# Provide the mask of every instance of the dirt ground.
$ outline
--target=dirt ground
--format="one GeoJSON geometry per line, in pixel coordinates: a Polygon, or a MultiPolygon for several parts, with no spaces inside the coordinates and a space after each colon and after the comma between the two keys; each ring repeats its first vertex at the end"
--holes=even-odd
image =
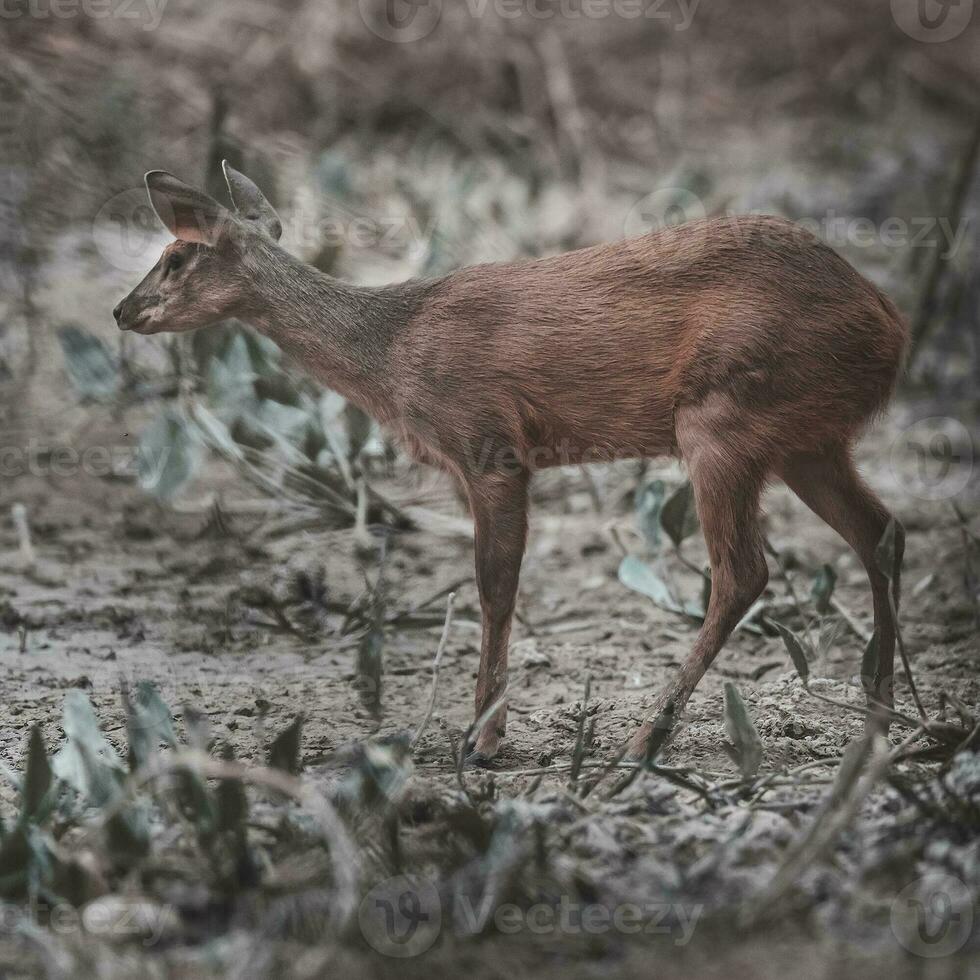
{"type": "MultiPolygon", "coordinates": [[[[427,709],[447,590],[456,590],[455,614],[439,675],[433,717],[415,752],[410,791],[425,810],[456,791],[454,750],[471,719],[480,634],[470,527],[446,480],[400,463],[371,484],[416,517],[420,527],[389,538],[380,721],[363,704],[356,668],[358,633],[344,631],[345,613],[378,575],[377,547],[366,549],[352,531],[286,521],[274,500],[260,499],[222,463],[212,462],[172,508],[157,504],[138,487],[131,467],[138,437],[159,406],[82,405],[68,381],[53,329],[77,321],[115,343],[109,308],[132,283],[66,237],[56,253],[57,273],[43,274],[34,376],[3,382],[5,447],[29,451],[0,480],[0,661],[5,711],[0,733],[0,762],[13,772],[22,768],[30,727],[39,722],[51,750],[63,744],[62,711],[66,693],[78,687],[90,697],[107,737],[121,752],[127,745],[121,683],[153,680],[185,735],[186,708],[207,717],[212,737],[248,763],[263,763],[270,739],[302,713],[304,779],[327,792],[344,777],[343,750],[373,736],[413,732],[427,709]],[[322,567],[326,604],[314,615],[287,604],[285,623],[254,595],[289,597],[300,572],[313,579],[322,567]],[[121,462],[120,471],[104,476],[77,462],[95,450],[121,462]],[[26,562],[15,512],[25,516],[36,560],[26,562]]],[[[537,479],[512,647],[508,735],[492,771],[466,775],[495,813],[526,806],[565,815],[557,831],[578,876],[611,894],[675,894],[735,906],[741,893],[722,875],[709,887],[695,874],[729,845],[747,810],[753,822],[738,853],[745,879],[769,875],[828,789],[833,767],[788,800],[776,792],[760,805],[710,814],[672,800],[652,776],[634,796],[588,807],[570,798],[564,765],[573,759],[587,678],[595,737],[588,762],[608,760],[639,723],[692,647],[697,623],[660,609],[619,582],[616,571],[627,551],[650,561],[632,506],[641,467],[627,463],[604,469],[544,473],[537,479]]],[[[230,972],[207,965],[212,939],[241,976],[292,975],[524,975],[723,976],[973,976],[977,965],[965,955],[933,961],[909,956],[886,927],[872,943],[863,916],[834,891],[854,868],[837,854],[807,881],[820,913],[771,931],[733,932],[705,924],[690,945],[596,942],[589,939],[445,941],[419,960],[366,959],[362,949],[269,941],[265,924],[249,920],[227,935],[177,939],[148,955],[114,953],[84,937],[69,968],[28,958],[0,932],[0,974],[73,976],[87,955],[99,975],[214,976],[230,972]]],[[[947,691],[969,706],[980,704],[975,598],[968,593],[963,532],[952,502],[976,523],[980,490],[973,459],[977,430],[974,404],[935,406],[907,386],[861,445],[860,468],[908,530],[901,628],[925,707],[937,715],[947,691]]],[[[762,772],[784,772],[826,759],[834,763],[863,726],[861,716],[807,695],[779,638],[742,630],[731,639],[698,689],[662,762],[716,781],[732,780],[739,771],[725,749],[723,682],[734,681],[762,738],[762,772]]],[[[811,690],[861,706],[860,655],[873,621],[866,575],[844,543],[779,485],[765,497],[765,530],[779,559],[770,558],[770,598],[786,597],[785,567],[795,593],[807,596],[815,571],[828,562],[837,572],[838,630],[811,668],[811,690]]],[[[876,834],[930,838],[885,800],[849,846],[860,853],[876,834]]],[[[699,578],[670,557],[665,563],[675,588],[688,599],[699,594],[699,578]]],[[[673,462],[651,461],[643,476],[677,484],[684,474],[673,462]]],[[[313,860],[305,844],[282,857],[270,879],[313,860]]],[[[0,780],[0,816],[14,815],[19,794],[0,780]]],[[[705,550],[698,534],[684,544],[691,565],[703,565],[705,550]]],[[[898,667],[897,703],[914,714],[904,673],[898,667]]],[[[147,340],[139,356],[165,363],[163,342],[147,340]]],[[[883,889],[892,898],[917,865],[899,863],[902,876],[883,889]]]]}
{"type": "MultiPolygon", "coordinates": [[[[418,772],[440,777],[453,771],[450,743],[469,724],[479,648],[479,614],[465,517],[443,481],[401,472],[377,485],[392,498],[454,519],[393,537],[386,571],[389,616],[424,606],[432,616],[426,625],[394,624],[385,632],[383,717],[378,728],[360,701],[354,670],[356,636],[342,635],[343,614],[328,615],[315,636],[291,631],[239,601],[243,587],[258,586],[282,594],[295,570],[322,566],[329,598],[346,606],[376,574],[376,556],[361,553],[350,531],[303,530],[268,534],[269,522],[235,508],[250,497],[217,463],[179,514],[161,507],[125,478],[104,479],[57,463],[63,436],[56,411],[51,425],[35,414],[37,444],[55,452],[37,455],[36,470],[4,482],[0,500],[5,515],[0,546],[9,557],[0,574],[3,626],[0,654],[8,722],[0,732],[0,758],[15,767],[29,727],[40,720],[51,745],[58,742],[63,691],[74,686],[87,690],[111,734],[122,732],[119,680],[154,680],[169,705],[192,705],[210,718],[214,733],[248,759],[260,754],[265,737],[301,713],[305,714],[304,762],[315,773],[318,760],[370,734],[414,730],[428,697],[446,590],[457,588],[456,612],[439,679],[435,715],[416,757],[418,772]],[[10,515],[14,503],[25,504],[38,563],[26,574],[17,559],[18,540],[10,515]],[[207,501],[224,501],[223,520],[215,522],[207,501]]],[[[590,710],[596,716],[596,749],[611,753],[641,719],[690,648],[697,624],[659,609],[618,582],[616,572],[624,547],[639,549],[630,502],[636,470],[620,468],[599,474],[603,503],[598,511],[580,473],[543,474],[536,492],[511,653],[511,708],[507,740],[495,767],[504,773],[570,759],[586,677],[591,678],[590,710]]],[[[946,690],[972,704],[980,700],[973,610],[963,587],[963,546],[958,521],[947,500],[927,501],[909,493],[918,459],[901,447],[901,432],[929,411],[899,404],[867,439],[861,453],[862,468],[908,530],[902,627],[923,699],[933,708],[946,690]]],[[[684,725],[666,758],[713,773],[735,772],[723,749],[722,682],[734,679],[758,722],[768,767],[792,766],[840,751],[862,721],[804,695],[780,639],[741,632],[731,639],[691,701],[684,725]]],[[[828,561],[838,572],[837,598],[862,632],[872,629],[866,575],[845,544],[780,485],[766,497],[766,529],[773,546],[796,567],[788,573],[804,595],[810,587],[810,571],[828,561]]],[[[859,704],[858,670],[862,640],[845,627],[813,669],[818,684],[859,704]]],[[[115,419],[98,409],[71,446],[131,447],[139,412],[115,419]]],[[[674,463],[652,462],[647,474],[678,478],[674,463]]],[[[698,592],[694,575],[682,569],[674,575],[688,595],[698,592]]],[[[770,592],[783,594],[786,586],[771,560],[770,592]]],[[[690,560],[704,562],[700,537],[690,545],[690,560]]],[[[908,691],[899,671],[898,699],[908,706],[908,691]]],[[[962,504],[977,487],[976,479],[957,498],[962,504]]]]}
{"type": "MultiPolygon", "coordinates": [[[[193,494],[205,502],[215,493],[226,505],[220,523],[204,505],[185,515],[163,509],[130,483],[81,474],[25,476],[3,486],[3,513],[19,502],[26,506],[38,561],[28,573],[18,567],[18,536],[5,518],[0,544],[8,559],[0,573],[5,722],[0,732],[0,759],[13,769],[21,763],[30,726],[41,721],[48,746],[60,744],[62,703],[67,689],[80,687],[90,696],[107,735],[120,749],[126,744],[120,682],[152,679],[170,706],[190,705],[207,716],[214,736],[246,760],[262,761],[268,739],[301,713],[306,717],[302,749],[306,778],[325,787],[338,777],[334,753],[371,735],[414,730],[428,700],[446,589],[457,589],[456,615],[441,669],[434,717],[415,753],[415,790],[424,796],[454,784],[453,748],[469,722],[478,657],[479,617],[472,571],[472,543],[461,529],[462,515],[445,485],[431,482],[427,510],[453,515],[457,528],[410,531],[393,539],[387,569],[390,616],[423,606],[433,614],[428,625],[394,624],[385,632],[383,717],[379,727],[364,708],[355,681],[356,637],[342,635],[342,615],[329,616],[315,637],[291,633],[240,601],[242,587],[259,585],[281,595],[295,569],[323,566],[329,598],[345,604],[355,600],[377,564],[357,550],[351,531],[302,530],[268,535],[264,519],[234,513],[234,502],[248,497],[218,464],[193,494]]],[[[520,798],[540,768],[571,760],[586,677],[591,678],[590,710],[596,723],[594,756],[607,759],[637,724],[691,647],[696,625],[658,609],[616,580],[622,542],[638,548],[628,496],[636,471],[597,474],[607,503],[597,512],[580,474],[546,475],[536,498],[511,657],[511,712],[506,743],[491,777],[501,798],[520,798]]],[[[784,931],[739,942],[705,932],[685,950],[564,940],[558,947],[499,939],[491,957],[486,946],[442,945],[419,962],[371,961],[339,951],[296,950],[295,975],[315,977],[339,971],[404,976],[470,970],[486,976],[606,975],[613,963],[622,976],[778,976],[847,976],[889,963],[893,975],[971,976],[968,960],[912,961],[896,946],[882,952],[784,931]]],[[[908,528],[903,632],[923,700],[934,711],[944,690],[971,704],[980,703],[977,632],[963,582],[961,533],[949,504],[924,502],[906,491],[916,461],[888,451],[913,411],[899,406],[865,442],[864,470],[908,528]]],[[[701,685],[664,760],[722,780],[738,772],[725,752],[722,683],[734,679],[762,736],[765,771],[838,756],[863,725],[860,718],[806,696],[779,639],[741,633],[731,640],[701,685]]],[[[780,486],[766,500],[766,528],[775,548],[803,570],[789,573],[802,593],[810,586],[807,570],[829,561],[839,573],[837,598],[862,631],[871,626],[866,576],[843,544],[780,486]]],[[[813,668],[815,690],[860,704],[860,640],[845,628],[813,668]]],[[[132,419],[103,416],[87,433],[91,445],[126,445],[132,419]]],[[[404,472],[379,485],[395,500],[416,483],[404,472]]],[[[197,961],[163,975],[208,976],[197,961]]],[[[13,813],[15,792],[4,785],[2,808],[13,813]]],[[[713,833],[687,818],[685,835],[713,833]]],[[[898,703],[912,711],[900,671],[898,703]]],[[[688,552],[695,564],[705,557],[699,538],[688,552]]],[[[777,594],[786,587],[775,572],[770,587],[777,594]]],[[[694,593],[694,575],[676,579],[694,593]]],[[[132,976],[133,960],[115,973],[132,976]]]]}

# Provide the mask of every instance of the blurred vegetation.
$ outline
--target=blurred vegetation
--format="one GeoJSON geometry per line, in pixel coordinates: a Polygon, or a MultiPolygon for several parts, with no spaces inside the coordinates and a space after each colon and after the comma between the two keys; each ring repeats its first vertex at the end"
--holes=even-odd
{"type": "MultiPolygon", "coordinates": [[[[379,566],[355,603],[341,607],[316,575],[295,580],[288,601],[254,588],[236,597],[294,632],[329,609],[360,633],[355,668],[372,722],[382,713],[384,627],[429,610],[398,613],[386,590],[384,542],[365,535],[368,525],[405,527],[411,520],[371,485],[392,456],[375,426],[338,396],[284,370],[276,347],[231,323],[191,336],[126,344],[112,326],[110,308],[141,276],[124,246],[154,244],[143,222],[141,173],[163,167],[224,197],[216,163],[225,157],[255,179],[283,214],[286,246],[324,271],[367,284],[445,272],[461,264],[543,254],[643,231],[697,213],[768,211],[809,222],[900,302],[922,339],[900,397],[975,422],[980,378],[980,176],[980,30],[937,46],[907,36],[877,0],[817,4],[703,0],[683,31],[672,20],[574,17],[575,3],[536,4],[554,17],[471,16],[471,5],[445,3],[436,28],[415,43],[394,43],[372,32],[362,11],[380,15],[385,2],[338,5],[302,0],[167,2],[158,25],[116,17],[37,17],[11,0],[0,29],[0,426],[32,406],[32,378],[44,372],[37,425],[58,401],[82,417],[101,409],[138,420],[142,485],[166,504],[179,498],[215,456],[289,516],[356,530],[379,566]],[[68,252],[81,254],[106,287],[102,316],[50,314],[68,252]],[[891,218],[909,231],[895,243],[883,233],[891,218]],[[871,222],[871,239],[853,235],[855,221],[871,222]]],[[[951,696],[941,719],[897,718],[919,741],[900,750],[856,745],[830,787],[824,758],[785,773],[765,770],[753,713],[733,684],[725,690],[725,736],[739,775],[729,780],[649,762],[657,781],[595,761],[588,688],[573,710],[578,732],[572,764],[546,765],[521,792],[462,768],[464,742],[443,747],[455,781],[417,786],[408,737],[366,740],[327,761],[327,780],[302,775],[302,718],[261,738],[268,766],[240,764],[192,706],[168,706],[150,684],[121,692],[126,731],[107,735],[85,693],[65,696],[62,746],[53,753],[33,727],[20,768],[3,773],[17,788],[19,809],[0,829],[0,893],[24,948],[54,977],[145,973],[134,939],[172,955],[190,975],[236,971],[250,977],[298,971],[296,950],[317,950],[304,975],[335,969],[336,949],[365,955],[370,939],[355,925],[361,902],[379,880],[407,872],[432,882],[445,909],[577,900],[610,904],[641,894],[656,902],[704,904],[710,936],[732,937],[757,915],[857,917],[884,930],[897,862],[980,882],[966,839],[977,830],[976,711],[951,696]],[[56,935],[43,913],[63,904],[134,924],[122,937],[89,928],[56,935]],[[898,770],[916,752],[940,770],[898,770]],[[809,830],[775,814],[817,815],[809,830]],[[647,858],[638,872],[629,862],[641,845],[647,858]],[[876,808],[860,808],[887,784],[876,808]]],[[[697,528],[688,485],[640,476],[622,499],[635,499],[637,531],[618,567],[620,582],[678,616],[697,622],[706,607],[711,580],[683,549],[697,528]]],[[[781,638],[808,697],[825,699],[809,671],[841,628],[855,649],[869,641],[835,593],[836,572],[771,548],[779,576],[739,629],[781,638]]],[[[972,615],[979,617],[980,544],[967,516],[957,511],[972,615]]],[[[493,927],[479,918],[453,937],[476,939],[493,927]]],[[[585,937],[582,951],[600,957],[608,948],[585,937]]]]}

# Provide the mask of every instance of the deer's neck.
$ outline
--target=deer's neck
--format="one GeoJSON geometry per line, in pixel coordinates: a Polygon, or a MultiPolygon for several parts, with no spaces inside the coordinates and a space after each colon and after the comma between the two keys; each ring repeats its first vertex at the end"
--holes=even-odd
{"type": "Polygon", "coordinates": [[[388,370],[391,351],[396,337],[419,308],[425,288],[423,283],[412,282],[374,289],[354,286],[322,273],[269,242],[248,261],[250,303],[241,317],[277,344],[291,358],[319,380],[384,422],[390,416],[393,396],[392,373],[388,370]]]}

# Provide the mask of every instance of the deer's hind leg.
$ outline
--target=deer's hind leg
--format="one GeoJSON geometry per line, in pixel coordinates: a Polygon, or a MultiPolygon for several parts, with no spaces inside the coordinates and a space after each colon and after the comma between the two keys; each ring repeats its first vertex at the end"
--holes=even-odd
{"type": "MultiPolygon", "coordinates": [[[[876,548],[891,518],[887,509],[858,475],[846,446],[835,446],[820,452],[796,455],[783,462],[779,468],[779,475],[801,500],[840,535],[853,548],[866,570],[870,581],[878,648],[878,668],[874,677],[862,678],[869,702],[868,727],[887,732],[889,715],[878,706],[893,707],[893,667],[896,638],[896,627],[889,600],[889,581],[877,565],[876,548]]],[[[891,579],[896,609],[899,597],[899,573],[904,547],[904,533],[899,526],[896,536],[895,566],[891,579]]]]}
{"type": "Polygon", "coordinates": [[[740,411],[729,396],[720,393],[697,406],[679,408],[676,417],[676,438],[693,486],[697,510],[709,554],[711,571],[711,592],[705,619],[692,649],[673,684],[657,699],[649,719],[639,728],[630,743],[629,756],[637,759],[651,756],[666,742],[687,700],[736,625],[766,587],[768,576],[759,521],[760,499],[768,467],[752,444],[751,433],[739,430],[740,411]]]}

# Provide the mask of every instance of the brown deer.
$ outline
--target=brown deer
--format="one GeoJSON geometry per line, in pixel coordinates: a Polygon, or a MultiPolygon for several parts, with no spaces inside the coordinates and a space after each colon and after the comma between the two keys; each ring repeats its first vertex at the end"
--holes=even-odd
{"type": "MultiPolygon", "coordinates": [[[[581,462],[673,454],[686,462],[710,559],[712,589],[704,621],[686,663],[629,744],[634,758],[663,742],[698,682],[734,628],[768,583],[759,517],[760,497],[767,481],[779,477],[856,551],[870,578],[879,661],[869,705],[868,726],[888,725],[896,629],[888,597],[889,581],[876,564],[875,551],[891,515],[857,474],[851,455],[859,433],[888,400],[903,362],[909,331],[893,304],[830,247],[788,220],[766,216],[725,217],[680,225],[638,238],[539,259],[465,268],[442,277],[374,288],[353,286],[321,273],[280,248],[281,221],[253,181],[224,165],[234,212],[167,173],[153,170],[145,178],[152,207],[175,238],[145,279],[113,311],[120,328],[142,334],[191,330],[233,316],[251,324],[323,383],[339,391],[406,440],[419,458],[448,470],[465,490],[475,524],[476,576],[483,618],[475,716],[485,718],[470,759],[481,763],[495,756],[505,727],[508,642],[527,530],[528,481],[538,468],[581,462]]],[[[904,538],[898,529],[896,565],[900,561],[904,538]]]]}

